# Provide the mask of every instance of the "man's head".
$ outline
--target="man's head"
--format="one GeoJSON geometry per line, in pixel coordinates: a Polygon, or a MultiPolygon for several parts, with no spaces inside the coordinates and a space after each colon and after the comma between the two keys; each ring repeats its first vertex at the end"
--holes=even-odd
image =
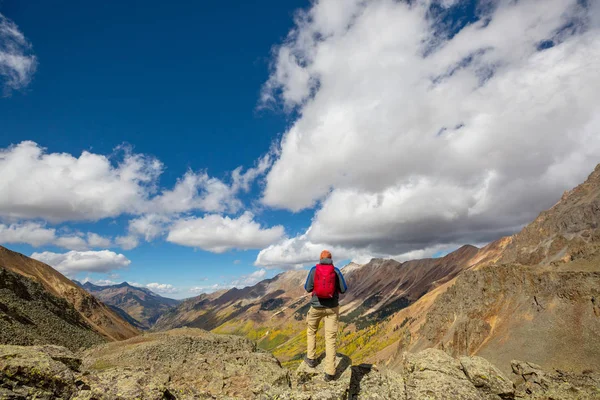
{"type": "Polygon", "coordinates": [[[320,258],[321,260],[326,259],[331,259],[332,261],[332,256],[330,251],[326,250],[323,250],[320,255],[320,258]]]}

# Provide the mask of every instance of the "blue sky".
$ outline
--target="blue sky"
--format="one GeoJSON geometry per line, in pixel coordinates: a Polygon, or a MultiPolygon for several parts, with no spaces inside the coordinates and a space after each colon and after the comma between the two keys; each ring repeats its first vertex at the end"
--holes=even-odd
{"type": "Polygon", "coordinates": [[[562,192],[583,180],[599,160],[600,145],[594,130],[600,126],[598,62],[598,5],[575,0],[523,1],[353,1],[275,1],[230,3],[134,1],[99,3],[67,1],[58,6],[47,1],[0,1],[0,80],[4,95],[0,100],[0,172],[6,177],[0,189],[0,244],[46,261],[73,278],[135,282],[179,299],[219,287],[244,286],[287,269],[310,265],[323,247],[331,248],[339,263],[382,257],[405,259],[443,255],[465,243],[480,245],[516,231],[557,200],[562,192]],[[232,172],[243,167],[237,181],[232,172]]]}
{"type": "MultiPolygon", "coordinates": [[[[0,12],[15,22],[31,43],[39,64],[32,82],[27,88],[0,100],[1,148],[30,139],[51,152],[65,152],[78,156],[84,150],[106,155],[124,143],[132,146],[134,152],[154,155],[166,165],[159,184],[170,187],[188,170],[205,170],[212,176],[224,178],[239,165],[252,166],[256,159],[268,150],[272,141],[284,132],[290,119],[283,112],[257,111],[260,88],[269,75],[270,48],[283,38],[292,25],[292,13],[297,7],[306,6],[306,1],[264,2],[260,9],[247,2],[238,2],[233,8],[214,3],[180,2],[176,7],[160,1],[130,1],[119,4],[68,2],[59,7],[46,1],[2,1],[0,12]]],[[[219,255],[161,242],[141,246],[126,253],[132,264],[127,270],[119,271],[120,278],[145,283],[160,281],[178,285],[205,285],[204,277],[212,284],[253,272],[256,252],[235,252],[219,255]]],[[[76,229],[108,235],[125,222],[118,219],[68,224],[76,229]]],[[[308,226],[306,217],[285,213],[257,216],[263,222],[284,221],[293,230],[308,226]]],[[[10,248],[29,254],[36,250],[29,245],[11,244],[10,248]]],[[[249,204],[259,189],[255,187],[246,197],[249,204]]]]}

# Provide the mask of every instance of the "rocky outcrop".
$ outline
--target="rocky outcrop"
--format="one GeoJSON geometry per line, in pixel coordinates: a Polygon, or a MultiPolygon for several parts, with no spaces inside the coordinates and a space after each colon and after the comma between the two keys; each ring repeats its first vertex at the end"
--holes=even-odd
{"type": "Polygon", "coordinates": [[[70,399],[77,391],[75,374],[81,361],[65,348],[56,346],[7,346],[0,346],[0,399],[70,399]]]}
{"type": "Polygon", "coordinates": [[[441,350],[430,349],[417,353],[404,353],[401,367],[397,372],[366,364],[353,366],[347,357],[338,355],[336,381],[332,382],[324,382],[322,364],[312,369],[304,363],[291,375],[291,388],[273,388],[257,397],[261,399],[316,400],[358,400],[362,399],[433,400],[471,400],[558,399],[556,400],[595,399],[600,393],[600,375],[591,372],[580,376],[561,373],[547,374],[537,368],[533,374],[531,368],[520,371],[521,366],[530,364],[513,361],[514,374],[508,376],[482,357],[463,357],[457,360],[441,350]]]}
{"type": "Polygon", "coordinates": [[[536,399],[595,399],[600,392],[600,376],[590,371],[580,377],[559,372],[546,373],[534,364],[512,361],[516,386],[509,378],[482,357],[464,357],[458,360],[439,350],[431,349],[415,354],[404,354],[402,366],[397,372],[373,365],[353,365],[348,357],[338,354],[336,366],[336,379],[330,383],[324,380],[322,356],[314,369],[302,363],[294,373],[284,369],[272,355],[258,350],[253,342],[239,337],[216,335],[196,329],[179,329],[163,333],[145,335],[125,341],[101,345],[76,356],[67,349],[56,346],[0,346],[0,398],[5,399],[152,399],[228,399],[293,400],[358,400],[362,399],[429,400],[455,399],[472,400],[536,399]]]}
{"type": "Polygon", "coordinates": [[[425,324],[420,329],[420,337],[412,346],[413,351],[436,346],[455,356],[478,354],[503,367],[504,372],[510,372],[510,360],[520,357],[532,360],[546,368],[556,368],[579,371],[589,368],[600,370],[600,320],[594,311],[594,299],[600,298],[600,272],[590,271],[565,271],[552,268],[529,267],[514,265],[494,265],[475,271],[467,271],[459,277],[454,285],[438,298],[428,313],[425,324]]]}
{"type": "Polygon", "coordinates": [[[584,183],[569,191],[564,193],[559,202],[548,210],[544,211],[530,224],[520,232],[513,236],[512,242],[506,248],[501,259],[502,263],[518,263],[526,265],[533,265],[555,263],[563,263],[600,253],[600,189],[600,164],[584,183]]]}
{"type": "Polygon", "coordinates": [[[539,365],[532,363],[513,360],[511,364],[514,375],[514,380],[517,388],[515,396],[518,399],[544,400],[549,399],[570,399],[587,400],[600,399],[600,376],[589,369],[580,374],[574,374],[559,370],[549,373],[543,371],[539,365]]]}

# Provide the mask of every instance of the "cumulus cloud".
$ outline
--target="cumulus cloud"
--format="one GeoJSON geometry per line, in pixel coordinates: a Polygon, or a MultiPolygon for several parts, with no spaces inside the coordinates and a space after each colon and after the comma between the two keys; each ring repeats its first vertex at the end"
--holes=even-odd
{"type": "Polygon", "coordinates": [[[35,252],[30,256],[53,267],[62,273],[70,277],[74,276],[82,272],[88,272],[107,273],[119,269],[123,269],[130,265],[131,261],[122,254],[118,254],[108,250],[100,251],[70,251],[66,253],[40,252],[35,252]]]}
{"type": "Polygon", "coordinates": [[[78,157],[65,153],[50,153],[36,143],[29,141],[23,142],[0,150],[0,217],[14,219],[32,219],[39,218],[52,222],[87,220],[92,221],[128,214],[144,217],[132,222],[132,234],[147,238],[158,235],[155,230],[144,230],[143,223],[157,223],[171,216],[193,211],[214,212],[236,212],[243,206],[236,195],[242,190],[248,190],[250,184],[268,168],[270,160],[268,156],[263,157],[255,168],[251,168],[244,172],[240,167],[231,173],[231,184],[209,176],[204,172],[189,171],[170,189],[158,189],[158,179],[163,170],[163,164],[155,158],[141,154],[135,154],[128,148],[122,147],[110,157],[85,151],[78,157]]]}
{"type": "Polygon", "coordinates": [[[158,283],[150,283],[142,286],[153,291],[154,292],[162,294],[172,294],[180,292],[177,288],[170,284],[158,283]]]}
{"type": "Polygon", "coordinates": [[[210,293],[219,290],[235,288],[243,288],[248,286],[252,286],[263,280],[267,274],[267,270],[263,268],[255,271],[249,274],[245,274],[234,278],[228,281],[221,283],[217,283],[210,285],[198,286],[192,287],[188,289],[189,292],[198,294],[203,293],[210,293]]]}
{"type": "Polygon", "coordinates": [[[44,224],[37,222],[24,222],[22,223],[13,223],[9,225],[4,224],[0,224],[0,244],[20,243],[27,244],[36,247],[47,245],[53,245],[71,250],[85,250],[90,248],[107,247],[111,247],[111,240],[95,233],[89,232],[87,234],[79,233],[62,234],[54,228],[49,228],[44,224]]]}
{"type": "Polygon", "coordinates": [[[124,151],[123,159],[115,166],[108,157],[84,151],[78,158],[66,153],[48,153],[36,143],[26,140],[17,145],[0,150],[0,174],[3,178],[0,182],[0,216],[12,218],[41,218],[54,222],[70,220],[96,220],[109,217],[115,217],[123,213],[138,211],[162,170],[162,164],[156,159],[124,151]]]}
{"type": "Polygon", "coordinates": [[[201,286],[191,287],[191,288],[187,290],[191,293],[199,294],[204,293],[211,293],[220,290],[226,289],[230,289],[234,286],[230,284],[212,284],[214,285],[201,286]]]}
{"type": "Polygon", "coordinates": [[[95,233],[88,233],[87,236],[87,241],[89,246],[93,248],[104,248],[111,247],[112,245],[111,239],[109,238],[104,237],[95,233]]]}
{"type": "Polygon", "coordinates": [[[473,22],[464,26],[446,23],[457,2],[337,1],[325,0],[313,3],[310,9],[297,15],[295,28],[274,54],[273,71],[263,90],[263,102],[278,102],[299,115],[280,142],[277,157],[267,175],[262,201],[267,205],[296,211],[316,206],[317,210],[308,232],[263,250],[256,261],[260,266],[304,261],[323,244],[346,251],[347,255],[376,254],[400,255],[457,243],[488,241],[513,232],[554,203],[563,191],[583,181],[600,159],[600,35],[600,6],[572,0],[479,1],[473,22]]]}
{"type": "Polygon", "coordinates": [[[56,230],[47,228],[40,223],[28,222],[21,224],[12,224],[10,225],[0,224],[0,243],[6,244],[15,243],[25,243],[36,247],[54,242],[56,239],[56,230]]]}
{"type": "Polygon", "coordinates": [[[242,190],[247,192],[250,188],[251,184],[259,177],[263,175],[269,169],[273,161],[271,151],[259,159],[256,166],[248,169],[244,172],[242,167],[236,168],[232,173],[232,180],[233,182],[232,187],[234,192],[242,190]]]}
{"type": "Polygon", "coordinates": [[[251,286],[254,285],[260,281],[263,280],[266,275],[267,271],[264,269],[260,269],[250,274],[244,275],[234,280],[230,283],[234,286],[239,287],[251,286]]]}
{"type": "Polygon", "coordinates": [[[0,83],[3,87],[3,91],[5,95],[9,95],[11,91],[23,88],[29,84],[36,70],[37,64],[36,56],[32,54],[31,45],[19,29],[15,23],[0,14],[0,83]]]}
{"type": "Polygon", "coordinates": [[[167,226],[171,221],[170,217],[158,214],[148,214],[129,221],[128,230],[130,234],[135,237],[142,237],[147,241],[151,241],[153,240],[162,234],[167,230],[167,226]]]}
{"type": "Polygon", "coordinates": [[[130,250],[136,248],[139,244],[139,238],[133,235],[127,235],[125,236],[119,236],[115,238],[115,243],[120,247],[125,250],[130,250]]]}
{"type": "Polygon", "coordinates": [[[57,246],[68,249],[75,250],[84,250],[88,249],[88,244],[85,239],[79,236],[73,235],[69,235],[71,236],[66,236],[58,237],[54,242],[57,246]]]}
{"type": "Polygon", "coordinates": [[[381,251],[377,246],[367,246],[357,247],[334,245],[327,243],[315,243],[310,240],[309,233],[292,238],[287,238],[260,251],[254,264],[269,269],[281,269],[286,270],[297,269],[316,264],[321,251],[325,249],[330,251],[336,264],[346,260],[350,260],[360,264],[366,263],[373,258],[391,258],[402,262],[417,259],[428,258],[440,253],[446,253],[454,250],[465,243],[451,243],[437,244],[421,248],[400,252],[381,251]]]}
{"type": "Polygon", "coordinates": [[[241,203],[235,196],[237,190],[218,179],[209,177],[206,173],[196,173],[189,171],[178,181],[172,190],[165,190],[145,206],[150,211],[158,213],[178,213],[196,209],[211,212],[236,211],[241,207],[241,203]]]}
{"type": "Polygon", "coordinates": [[[255,222],[253,213],[246,212],[237,218],[232,218],[214,214],[198,218],[180,219],[171,226],[166,241],[186,246],[195,247],[217,253],[221,253],[231,249],[239,249],[243,250],[263,248],[281,239],[284,234],[284,227],[279,225],[269,228],[262,228],[259,223],[255,222]]]}

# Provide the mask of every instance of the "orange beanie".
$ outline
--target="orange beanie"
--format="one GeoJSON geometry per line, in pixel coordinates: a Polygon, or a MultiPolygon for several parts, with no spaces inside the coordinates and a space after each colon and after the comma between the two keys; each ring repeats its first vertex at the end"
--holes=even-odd
{"type": "Polygon", "coordinates": [[[327,258],[332,259],[332,257],[331,253],[327,250],[323,250],[320,255],[320,259],[324,259],[327,258]]]}

